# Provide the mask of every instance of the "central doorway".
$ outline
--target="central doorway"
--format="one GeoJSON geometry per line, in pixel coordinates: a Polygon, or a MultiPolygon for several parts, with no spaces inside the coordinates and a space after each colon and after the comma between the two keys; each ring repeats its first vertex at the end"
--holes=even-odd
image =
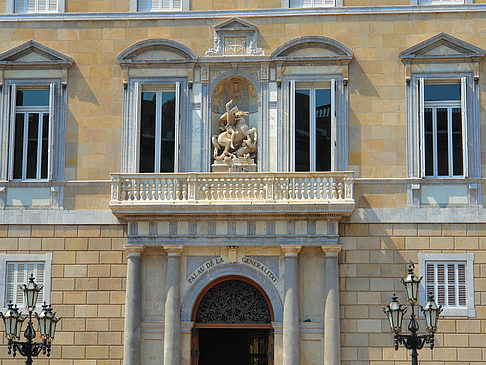
{"type": "Polygon", "coordinates": [[[219,329],[201,328],[199,331],[199,365],[211,365],[215,364],[222,365],[268,365],[269,339],[271,335],[271,330],[237,329],[219,329]]]}
{"type": "Polygon", "coordinates": [[[193,318],[195,323],[192,336],[191,365],[198,365],[255,365],[273,365],[273,329],[271,325],[273,318],[273,312],[266,293],[255,283],[246,278],[235,276],[220,278],[220,279],[210,284],[201,294],[196,302],[193,318]]]}

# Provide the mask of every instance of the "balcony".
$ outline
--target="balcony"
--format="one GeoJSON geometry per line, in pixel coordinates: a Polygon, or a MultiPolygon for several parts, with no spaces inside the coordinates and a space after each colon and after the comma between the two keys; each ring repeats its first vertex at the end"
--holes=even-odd
{"type": "Polygon", "coordinates": [[[355,206],[353,195],[353,172],[338,172],[250,173],[244,172],[232,173],[179,173],[157,174],[126,174],[118,173],[112,174],[110,207],[119,218],[134,219],[138,216],[170,217],[176,215],[205,215],[218,216],[265,215],[321,216],[325,215],[346,216],[351,214],[355,206]]]}

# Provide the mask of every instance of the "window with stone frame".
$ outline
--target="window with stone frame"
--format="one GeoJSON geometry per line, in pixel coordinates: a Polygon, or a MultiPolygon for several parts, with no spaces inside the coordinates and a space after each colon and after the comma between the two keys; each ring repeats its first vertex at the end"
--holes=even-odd
{"type": "Polygon", "coordinates": [[[428,299],[428,295],[433,295],[436,303],[444,308],[443,315],[463,315],[472,317],[475,315],[474,304],[474,274],[473,270],[474,254],[470,253],[462,254],[433,254],[419,253],[419,259],[420,273],[423,277],[421,285],[422,289],[420,302],[423,306],[428,299]]]}
{"type": "Polygon", "coordinates": [[[329,171],[333,170],[336,141],[336,80],[332,79],[325,82],[295,82],[293,79],[290,83],[291,134],[291,143],[293,152],[291,158],[292,167],[293,171],[329,171]]]}
{"type": "Polygon", "coordinates": [[[332,7],[336,6],[336,0],[290,0],[289,8],[301,8],[320,7],[332,7]]]}
{"type": "Polygon", "coordinates": [[[419,4],[422,5],[458,5],[468,3],[472,3],[472,1],[464,0],[419,0],[419,4]]]}
{"type": "Polygon", "coordinates": [[[145,173],[173,172],[177,171],[178,161],[179,131],[180,111],[180,83],[162,85],[160,86],[154,86],[148,85],[142,86],[140,101],[140,129],[139,152],[139,172],[145,173]]]}
{"type": "Polygon", "coordinates": [[[41,307],[45,300],[49,304],[50,296],[50,285],[52,254],[0,254],[0,307],[6,308],[9,303],[16,305],[20,308],[25,307],[24,301],[23,292],[20,286],[27,283],[30,276],[33,275],[37,284],[44,285],[38,296],[37,307],[41,307]]]}
{"type": "Polygon", "coordinates": [[[9,12],[18,13],[51,13],[64,12],[65,4],[65,0],[7,0],[7,9],[12,10],[9,12]]]}
{"type": "Polygon", "coordinates": [[[10,168],[9,174],[11,180],[47,180],[50,175],[50,159],[52,134],[54,111],[54,103],[55,83],[48,85],[23,85],[11,84],[11,91],[10,108],[11,106],[10,129],[11,142],[10,145],[10,168]]]}
{"type": "Polygon", "coordinates": [[[467,78],[463,77],[459,80],[434,80],[418,78],[419,96],[419,118],[421,137],[420,147],[421,151],[421,172],[424,177],[455,177],[468,176],[467,139],[467,78]]]}
{"type": "Polygon", "coordinates": [[[138,10],[147,12],[152,11],[169,11],[182,10],[182,0],[138,0],[138,10]]]}

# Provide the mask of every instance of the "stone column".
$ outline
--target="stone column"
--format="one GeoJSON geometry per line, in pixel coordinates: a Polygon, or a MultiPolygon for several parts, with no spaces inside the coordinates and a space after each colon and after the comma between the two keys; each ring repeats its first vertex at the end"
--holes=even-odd
{"type": "Polygon", "coordinates": [[[324,326],[325,335],[324,364],[341,364],[340,343],[340,317],[339,294],[339,280],[338,259],[338,255],[341,250],[341,246],[336,244],[329,245],[321,245],[326,257],[326,288],[324,326]]]}
{"type": "Polygon", "coordinates": [[[164,246],[164,249],[167,253],[167,274],[166,278],[167,282],[165,313],[164,346],[164,365],[180,365],[180,341],[181,337],[180,324],[181,319],[180,312],[180,258],[182,251],[182,246],[174,246],[164,246]]]}
{"type": "Polygon", "coordinates": [[[141,313],[141,289],[142,285],[141,276],[142,270],[141,255],[143,250],[143,246],[126,245],[125,248],[127,252],[127,272],[126,291],[125,314],[124,337],[124,365],[139,365],[140,359],[140,335],[141,313]]]}
{"type": "Polygon", "coordinates": [[[299,274],[298,255],[302,246],[281,246],[284,256],[284,268],[285,272],[284,283],[284,300],[283,323],[283,365],[299,365],[300,355],[300,345],[299,294],[299,274]]]}

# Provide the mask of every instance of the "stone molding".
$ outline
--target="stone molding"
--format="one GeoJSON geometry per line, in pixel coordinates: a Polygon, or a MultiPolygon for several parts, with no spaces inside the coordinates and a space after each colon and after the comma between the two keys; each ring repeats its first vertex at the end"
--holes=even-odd
{"type": "Polygon", "coordinates": [[[127,253],[128,257],[140,257],[145,247],[142,245],[125,245],[123,246],[127,253]]]}
{"type": "Polygon", "coordinates": [[[479,13],[486,12],[486,5],[480,4],[472,5],[418,5],[412,6],[408,5],[402,6],[353,6],[317,8],[298,8],[266,9],[256,10],[252,9],[244,10],[224,10],[202,11],[194,12],[185,10],[178,12],[153,12],[147,13],[129,12],[67,13],[43,14],[39,13],[23,14],[8,14],[0,15],[0,22],[39,21],[43,22],[48,21],[69,21],[118,20],[122,21],[129,20],[154,20],[161,19],[165,20],[169,19],[173,20],[184,19],[204,19],[225,18],[229,16],[236,17],[265,17],[263,18],[298,16],[312,16],[316,15],[325,16],[348,15],[386,15],[409,14],[464,13],[479,13]]]}
{"type": "Polygon", "coordinates": [[[166,252],[168,257],[180,257],[182,253],[183,249],[183,246],[177,245],[164,245],[163,247],[166,252]]]}
{"type": "Polygon", "coordinates": [[[342,247],[341,245],[331,244],[324,244],[326,245],[321,245],[321,248],[322,250],[326,256],[326,258],[331,257],[338,257],[338,256],[342,249],[342,247]]]}
{"type": "Polygon", "coordinates": [[[285,257],[297,257],[299,254],[302,248],[302,245],[281,245],[281,249],[285,257]]]}

